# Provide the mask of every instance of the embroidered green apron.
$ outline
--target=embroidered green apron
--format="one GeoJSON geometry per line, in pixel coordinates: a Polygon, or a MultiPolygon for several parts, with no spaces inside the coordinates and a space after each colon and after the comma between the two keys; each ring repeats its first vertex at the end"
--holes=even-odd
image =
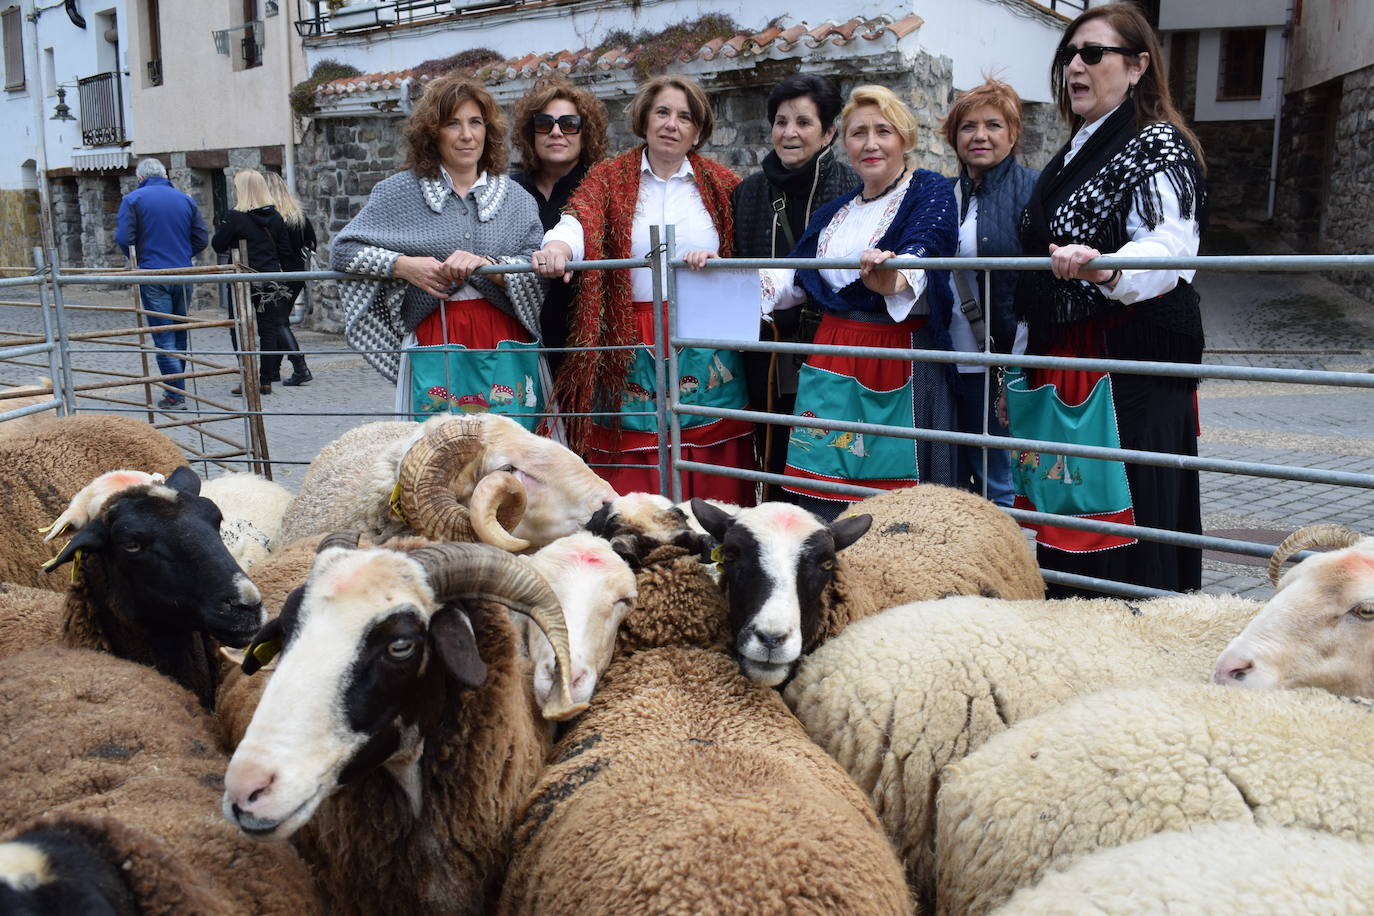
{"type": "MultiPolygon", "coordinates": [[[[459,412],[525,413],[539,414],[545,411],[545,395],[540,384],[538,344],[502,340],[495,351],[471,351],[459,344],[414,347],[405,351],[409,361],[411,406],[417,421],[436,413],[459,412]]],[[[532,432],[544,418],[536,415],[511,417],[532,432]]]]}
{"type": "MultiPolygon", "coordinates": [[[[789,438],[787,464],[800,470],[830,478],[853,480],[919,480],[916,440],[798,426],[793,426],[789,438]]],[[[908,378],[903,386],[890,391],[877,391],[868,388],[852,377],[808,364],[801,366],[795,412],[799,415],[833,419],[852,420],[909,428],[914,427],[912,378],[908,378]]]]}
{"type": "MultiPolygon", "coordinates": [[[[680,403],[715,408],[743,409],[747,404],[747,389],[744,376],[742,354],[734,351],[699,348],[683,348],[678,351],[678,394],[680,403]]],[[[657,433],[657,417],[653,414],[657,384],[653,351],[646,347],[637,350],[629,372],[621,407],[622,411],[651,411],[645,415],[624,415],[619,418],[622,429],[636,432],[657,433]]],[[[717,418],[681,415],[680,427],[685,429],[717,422],[717,418]]]]}
{"type": "MultiPolygon", "coordinates": [[[[1031,501],[1039,512],[1076,516],[1103,515],[1129,510],[1132,506],[1124,462],[1081,458],[1043,452],[1017,451],[1012,469],[1016,492],[1031,501]]],[[[1005,379],[1010,436],[1115,448],[1121,447],[1109,375],[1098,378],[1085,402],[1073,406],[1063,403],[1054,384],[1031,389],[1024,370],[1008,368],[1005,379]]]]}

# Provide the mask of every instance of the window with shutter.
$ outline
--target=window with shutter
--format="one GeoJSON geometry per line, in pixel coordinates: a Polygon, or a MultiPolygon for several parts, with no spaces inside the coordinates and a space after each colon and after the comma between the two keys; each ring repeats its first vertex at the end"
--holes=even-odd
{"type": "Polygon", "coordinates": [[[22,14],[18,7],[12,7],[0,13],[0,25],[3,29],[3,48],[5,72],[5,90],[17,90],[25,88],[25,76],[23,46],[22,14]]]}

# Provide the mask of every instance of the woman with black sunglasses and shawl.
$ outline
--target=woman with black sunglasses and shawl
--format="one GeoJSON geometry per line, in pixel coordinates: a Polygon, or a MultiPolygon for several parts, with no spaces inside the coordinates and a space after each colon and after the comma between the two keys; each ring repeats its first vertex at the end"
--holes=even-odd
{"type": "MultiPolygon", "coordinates": [[[[1202,322],[1191,269],[1107,270],[1083,266],[1097,256],[1179,257],[1196,255],[1205,209],[1202,156],[1198,143],[1172,105],[1157,36],[1134,4],[1118,3],[1088,9],[1065,29],[1051,71],[1051,85],[1061,113],[1075,130],[1072,140],[1045,166],[1020,223],[1024,253],[1050,255],[1052,271],[1024,273],[1017,292],[1016,310],[1029,329],[1028,354],[1199,363],[1203,346],[1202,322]]],[[[1197,455],[1196,379],[1053,369],[1008,372],[1007,405],[1012,436],[1185,455],[1197,455]]],[[[1021,450],[1012,468],[1020,508],[1190,533],[1201,532],[1198,472],[1021,450]]],[[[1200,588],[1201,550],[1050,526],[1036,526],[1039,564],[1046,569],[1178,591],[1200,588]]],[[[1052,595],[1091,594],[1071,587],[1051,585],[1052,595]]]]}

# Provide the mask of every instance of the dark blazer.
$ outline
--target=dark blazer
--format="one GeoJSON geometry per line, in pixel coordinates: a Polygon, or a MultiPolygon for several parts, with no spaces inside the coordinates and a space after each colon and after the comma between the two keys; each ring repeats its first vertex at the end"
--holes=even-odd
{"type": "Polygon", "coordinates": [[[290,235],[283,219],[273,206],[266,206],[250,211],[230,210],[224,221],[217,229],[211,241],[214,251],[224,253],[236,247],[240,240],[246,241],[249,265],[254,270],[262,272],[275,272],[283,269],[283,264],[292,263],[290,235]]]}

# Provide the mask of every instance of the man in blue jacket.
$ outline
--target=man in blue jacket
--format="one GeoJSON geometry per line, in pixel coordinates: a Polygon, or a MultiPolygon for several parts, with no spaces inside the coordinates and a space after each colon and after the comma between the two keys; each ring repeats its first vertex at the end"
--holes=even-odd
{"type": "MultiPolygon", "coordinates": [[[[138,187],[122,199],[117,218],[116,243],[127,256],[132,244],[137,267],[148,269],[190,267],[194,256],[208,245],[208,233],[196,203],[191,197],[172,186],[162,163],[154,158],[144,158],[137,166],[138,187]]],[[[185,285],[180,284],[152,284],[139,287],[144,310],[185,317],[187,313],[185,285]]],[[[175,354],[187,350],[187,334],[185,330],[153,332],[153,343],[158,347],[157,362],[162,375],[183,373],[185,362],[175,354]]],[[[164,383],[171,386],[156,405],[161,409],[176,409],[184,406],[185,379],[177,378],[164,383]]],[[[149,324],[155,327],[177,324],[174,320],[148,315],[149,324]]]]}

